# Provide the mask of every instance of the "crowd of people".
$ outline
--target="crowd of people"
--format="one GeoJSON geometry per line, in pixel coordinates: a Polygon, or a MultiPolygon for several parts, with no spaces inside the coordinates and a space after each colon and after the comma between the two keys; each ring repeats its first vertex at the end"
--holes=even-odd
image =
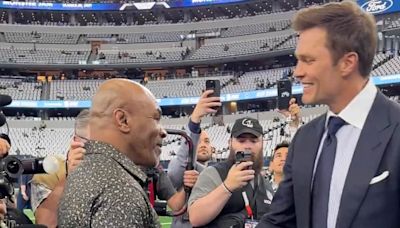
{"type": "MultiPolygon", "coordinates": [[[[220,98],[211,96],[212,90],[205,91],[201,96],[190,117],[185,130],[191,139],[195,148],[195,156],[193,156],[193,170],[187,170],[189,155],[188,145],[183,143],[168,165],[168,172],[165,172],[159,162],[162,138],[166,137],[166,132],[160,124],[161,112],[151,92],[140,84],[123,79],[111,79],[102,84],[93,99],[92,109],[81,111],[75,120],[74,133],[66,159],[58,158],[59,170],[51,174],[37,174],[21,183],[19,203],[29,203],[35,216],[36,223],[51,227],[96,227],[100,226],[123,227],[157,227],[157,216],[152,209],[155,198],[166,201],[174,216],[172,227],[194,227],[196,213],[189,213],[193,207],[190,201],[201,197],[203,188],[197,186],[207,181],[202,175],[207,175],[214,166],[207,167],[214,150],[210,138],[205,130],[201,129],[200,124],[203,117],[216,112],[215,108],[222,105],[220,98]],[[155,183],[150,183],[147,175],[149,168],[156,172],[155,183]],[[148,196],[150,184],[154,190],[155,197],[148,196]],[[187,194],[187,189],[191,189],[191,194],[187,194]],[[110,216],[114,212],[119,214],[110,216]],[[128,215],[141,215],[139,217],[128,215]]],[[[270,205],[274,191],[274,187],[267,174],[261,174],[264,159],[263,154],[263,129],[257,119],[243,118],[236,121],[232,129],[229,144],[231,148],[231,154],[222,171],[226,173],[221,175],[219,186],[226,177],[225,191],[231,192],[247,186],[249,182],[245,180],[238,182],[237,178],[241,178],[246,173],[257,172],[256,187],[259,193],[257,201],[267,200],[270,205]],[[237,168],[235,164],[235,156],[236,151],[251,151],[251,160],[243,163],[237,168]],[[235,173],[227,177],[227,172],[231,167],[235,166],[235,173]],[[268,190],[268,195],[266,195],[264,190],[268,190]],[[250,165],[254,169],[247,169],[250,165]]],[[[8,140],[0,139],[1,150],[4,154],[11,148],[8,140]]],[[[257,218],[261,218],[265,211],[260,203],[257,218]]],[[[275,166],[283,166],[285,158],[278,153],[283,162],[275,166]]],[[[216,211],[212,216],[223,215],[222,211],[216,211]]],[[[271,164],[275,162],[278,156],[274,155],[271,164]]],[[[270,172],[276,176],[276,167],[270,172]]],[[[22,180],[28,179],[28,175],[23,175],[22,180]]],[[[241,211],[244,207],[239,206],[236,210],[241,211]]],[[[7,213],[5,206],[3,216],[7,213]]],[[[26,207],[20,206],[21,211],[26,207]]],[[[228,211],[223,214],[232,214],[228,211]]]]}
{"type": "MultiPolygon", "coordinates": [[[[172,227],[296,227],[331,228],[400,227],[399,189],[400,109],[399,105],[385,97],[372,83],[369,77],[376,48],[377,34],[374,17],[362,11],[354,2],[345,1],[306,8],[298,12],[293,21],[293,27],[299,34],[299,41],[296,49],[297,65],[293,73],[303,86],[302,100],[304,104],[326,104],[329,108],[327,113],[304,125],[300,121],[300,109],[295,99],[291,99],[288,110],[280,111],[289,119],[293,137],[291,142],[282,142],[276,145],[268,169],[264,171],[263,137],[265,131],[257,119],[246,117],[237,119],[230,131],[229,146],[230,152],[226,161],[210,164],[213,147],[207,132],[199,127],[203,117],[215,113],[222,104],[220,98],[211,96],[212,90],[205,90],[193,111],[185,130],[191,139],[195,149],[195,156],[190,156],[188,144],[183,143],[165,172],[160,165],[162,141],[168,134],[160,122],[162,113],[153,94],[145,87],[138,83],[124,79],[112,79],[104,82],[93,97],[91,110],[83,110],[76,119],[75,131],[66,160],[59,160],[60,168],[57,173],[35,175],[30,182],[32,190],[28,198],[26,189],[21,192],[23,199],[30,199],[37,223],[52,227],[160,227],[159,219],[154,209],[154,198],[166,200],[174,215],[172,227]],[[156,178],[149,178],[148,170],[152,170],[156,178]]],[[[6,156],[11,144],[6,135],[0,135],[0,156],[6,156]]],[[[7,215],[6,201],[1,201],[0,206],[1,220],[7,215]]]]}

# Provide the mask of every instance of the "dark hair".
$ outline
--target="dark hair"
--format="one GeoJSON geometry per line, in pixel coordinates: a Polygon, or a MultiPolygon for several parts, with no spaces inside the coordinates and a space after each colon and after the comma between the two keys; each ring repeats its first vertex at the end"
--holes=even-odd
{"type": "Polygon", "coordinates": [[[289,142],[285,141],[282,141],[282,142],[276,145],[274,149],[274,152],[283,147],[284,147],[288,148],[289,146],[289,142]]]}
{"type": "Polygon", "coordinates": [[[330,3],[320,6],[315,6],[303,9],[298,12],[293,19],[292,26],[296,31],[301,32],[309,29],[318,27],[326,30],[327,34],[326,46],[330,51],[334,64],[336,64],[343,55],[349,52],[353,52],[357,53],[359,60],[358,70],[363,77],[367,78],[371,72],[377,44],[377,34],[376,23],[373,15],[363,11],[355,2],[349,1],[345,1],[338,3],[330,3]]]}
{"type": "Polygon", "coordinates": [[[288,148],[289,146],[289,142],[285,141],[282,141],[282,142],[276,145],[274,149],[273,153],[271,157],[271,162],[274,158],[275,154],[278,149],[283,148],[288,148]]]}

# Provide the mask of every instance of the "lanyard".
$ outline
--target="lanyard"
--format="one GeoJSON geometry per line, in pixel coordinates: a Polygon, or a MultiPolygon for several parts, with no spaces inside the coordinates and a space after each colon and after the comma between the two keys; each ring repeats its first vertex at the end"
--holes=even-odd
{"type": "Polygon", "coordinates": [[[248,217],[249,218],[253,219],[253,212],[248,199],[247,195],[245,191],[243,191],[242,194],[243,199],[245,203],[245,207],[248,217]]]}
{"type": "Polygon", "coordinates": [[[256,177],[254,183],[254,188],[252,188],[253,194],[251,205],[247,195],[246,191],[242,191],[242,196],[245,204],[245,208],[248,216],[248,218],[253,219],[254,215],[253,208],[252,210],[251,206],[254,206],[255,210],[257,210],[256,206],[256,202],[258,187],[258,183],[259,179],[260,178],[256,177]]]}
{"type": "Polygon", "coordinates": [[[155,192],[153,179],[151,178],[148,183],[148,190],[149,196],[149,200],[152,206],[154,207],[155,203],[155,192]]]}

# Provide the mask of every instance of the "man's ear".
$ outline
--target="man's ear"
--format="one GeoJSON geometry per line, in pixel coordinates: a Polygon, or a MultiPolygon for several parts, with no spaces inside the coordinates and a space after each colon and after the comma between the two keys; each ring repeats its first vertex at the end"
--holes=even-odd
{"type": "Polygon", "coordinates": [[[340,60],[340,68],[341,74],[343,77],[347,77],[347,76],[352,74],[354,71],[358,71],[359,59],[359,57],[357,53],[355,52],[348,52],[350,53],[346,53],[340,60]]]}
{"type": "Polygon", "coordinates": [[[125,110],[121,109],[115,109],[113,113],[114,114],[114,118],[117,125],[118,129],[124,133],[129,133],[130,131],[130,127],[128,123],[128,121],[129,117],[127,112],[125,110]]]}

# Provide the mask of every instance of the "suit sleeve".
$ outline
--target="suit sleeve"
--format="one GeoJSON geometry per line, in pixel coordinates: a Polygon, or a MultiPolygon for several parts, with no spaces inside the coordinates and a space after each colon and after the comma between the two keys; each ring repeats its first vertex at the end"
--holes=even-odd
{"type": "Polygon", "coordinates": [[[290,146],[286,162],[284,168],[284,179],[280,184],[278,189],[274,196],[271,204],[269,213],[263,216],[258,226],[256,227],[271,228],[296,228],[296,217],[295,208],[293,187],[292,170],[293,157],[295,152],[297,135],[301,132],[299,128],[290,146]]]}

